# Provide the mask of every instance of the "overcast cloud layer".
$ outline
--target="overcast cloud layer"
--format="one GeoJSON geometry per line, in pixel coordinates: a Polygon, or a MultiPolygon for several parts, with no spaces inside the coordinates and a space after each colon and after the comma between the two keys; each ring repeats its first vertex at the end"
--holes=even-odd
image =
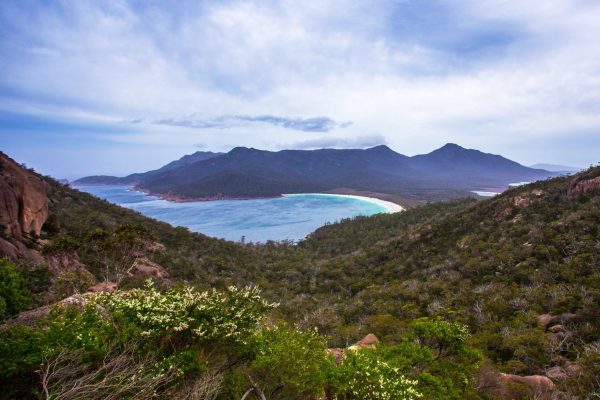
{"type": "Polygon", "coordinates": [[[525,164],[548,162],[584,166],[600,161],[600,2],[592,0],[507,0],[258,1],[37,1],[5,0],[0,3],[0,147],[10,155],[48,174],[71,177],[95,173],[127,173],[156,167],[199,148],[222,151],[239,145],[266,149],[336,147],[365,147],[384,143],[406,155],[427,152],[448,142],[501,154],[525,164]]]}

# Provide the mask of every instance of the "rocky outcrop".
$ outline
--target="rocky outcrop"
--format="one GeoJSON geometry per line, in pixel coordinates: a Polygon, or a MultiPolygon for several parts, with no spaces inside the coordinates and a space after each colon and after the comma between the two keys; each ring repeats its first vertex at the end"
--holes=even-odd
{"type": "Polygon", "coordinates": [[[54,276],[57,276],[64,273],[73,272],[80,272],[84,271],[89,273],[85,265],[80,260],[78,254],[74,251],[65,251],[63,252],[48,254],[45,256],[46,264],[54,276]]]}
{"type": "Polygon", "coordinates": [[[102,282],[97,284],[93,286],[88,289],[88,292],[95,293],[104,292],[111,293],[116,291],[117,289],[117,284],[114,282],[109,282],[102,282]]]}
{"type": "Polygon", "coordinates": [[[585,175],[578,175],[570,181],[567,193],[570,195],[584,194],[590,192],[600,190],[600,176],[593,178],[586,178],[585,175]]]}
{"type": "Polygon", "coordinates": [[[498,400],[523,400],[527,399],[550,400],[557,399],[559,394],[553,381],[546,376],[539,375],[523,376],[501,373],[496,370],[490,365],[484,365],[480,369],[476,385],[478,392],[484,395],[485,398],[492,398],[498,400]]]}
{"type": "Polygon", "coordinates": [[[4,235],[18,241],[30,237],[39,237],[41,229],[48,216],[48,201],[47,194],[50,186],[40,178],[22,167],[3,153],[0,152],[0,224],[4,231],[4,235]]]}
{"type": "Polygon", "coordinates": [[[93,296],[93,293],[86,293],[82,294],[76,294],[63,299],[51,305],[46,305],[30,310],[22,312],[9,320],[5,321],[5,325],[21,324],[31,326],[41,319],[49,315],[53,307],[57,305],[69,306],[70,305],[78,306],[82,307],[89,302],[90,296],[93,296]]]}
{"type": "Polygon", "coordinates": [[[564,324],[565,324],[573,320],[576,316],[575,314],[571,313],[563,313],[558,315],[554,315],[550,313],[538,315],[535,319],[536,324],[540,327],[545,328],[554,332],[565,331],[564,324]]]}
{"type": "Polygon", "coordinates": [[[545,376],[538,375],[526,376],[522,376],[500,373],[498,377],[498,388],[496,394],[501,400],[505,400],[528,397],[543,400],[551,400],[555,398],[556,386],[552,380],[545,376]]]}
{"type": "Polygon", "coordinates": [[[143,277],[152,277],[164,280],[168,280],[169,276],[168,272],[163,267],[156,263],[155,263],[144,257],[136,259],[133,265],[131,272],[132,275],[137,275],[143,277]]]}
{"type": "Polygon", "coordinates": [[[370,333],[353,345],[352,347],[361,348],[375,348],[376,346],[379,342],[378,338],[372,333],[370,333]]]}

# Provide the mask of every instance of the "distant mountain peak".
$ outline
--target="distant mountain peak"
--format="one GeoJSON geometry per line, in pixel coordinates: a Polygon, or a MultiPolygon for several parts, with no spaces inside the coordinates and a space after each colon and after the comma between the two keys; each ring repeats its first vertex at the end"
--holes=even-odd
{"type": "Polygon", "coordinates": [[[382,144],[369,148],[365,149],[367,150],[372,151],[393,151],[391,148],[384,144],[382,144]]]}
{"type": "Polygon", "coordinates": [[[444,152],[451,151],[455,152],[456,151],[462,151],[469,150],[457,144],[453,143],[446,143],[445,145],[436,150],[435,151],[435,152],[439,152],[444,151],[444,152]]]}
{"type": "Polygon", "coordinates": [[[229,154],[241,154],[253,152],[262,151],[251,147],[238,146],[231,149],[228,153],[229,154]]]}

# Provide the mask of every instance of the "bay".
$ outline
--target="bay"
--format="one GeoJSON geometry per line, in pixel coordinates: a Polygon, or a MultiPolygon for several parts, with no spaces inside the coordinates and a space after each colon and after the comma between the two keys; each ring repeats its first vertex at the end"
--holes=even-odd
{"type": "Polygon", "coordinates": [[[113,203],[137,211],[146,216],[177,226],[183,226],[195,232],[199,232],[214,237],[235,241],[258,242],[290,240],[298,241],[321,226],[347,218],[363,215],[370,215],[387,212],[386,207],[366,200],[341,196],[304,194],[265,199],[201,201],[195,202],[171,202],[137,191],[129,186],[80,186],[76,188],[113,203]]]}

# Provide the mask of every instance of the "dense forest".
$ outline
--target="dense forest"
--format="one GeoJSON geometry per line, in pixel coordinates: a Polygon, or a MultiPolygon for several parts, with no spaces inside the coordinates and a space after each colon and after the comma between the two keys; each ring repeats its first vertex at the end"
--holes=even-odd
{"type": "Polygon", "coordinates": [[[209,238],[181,227],[173,227],[77,191],[48,178],[50,213],[36,244],[47,259],[73,253],[93,276],[73,273],[57,284],[47,267],[3,260],[0,278],[2,316],[7,320],[0,341],[0,380],[3,398],[198,398],[239,399],[245,395],[273,399],[335,398],[340,399],[392,398],[405,399],[550,398],[591,399],[600,392],[600,206],[599,166],[572,177],[559,177],[516,188],[488,200],[468,199],[422,205],[398,214],[354,218],[322,227],[300,243],[241,244],[209,238]],[[93,282],[119,281],[119,291],[86,297],[85,301],[54,306],[45,318],[29,324],[18,323],[17,313],[82,292],[93,282]],[[145,280],[124,275],[127,265],[140,253],[168,271],[168,279],[145,280]],[[506,376],[552,377],[552,394],[536,392],[536,387],[517,381],[501,386],[506,376]],[[369,333],[381,342],[358,351],[344,350],[369,333]],[[342,362],[334,361],[329,347],[343,352],[342,362]],[[153,252],[147,244],[157,242],[165,247],[153,252]]]}

